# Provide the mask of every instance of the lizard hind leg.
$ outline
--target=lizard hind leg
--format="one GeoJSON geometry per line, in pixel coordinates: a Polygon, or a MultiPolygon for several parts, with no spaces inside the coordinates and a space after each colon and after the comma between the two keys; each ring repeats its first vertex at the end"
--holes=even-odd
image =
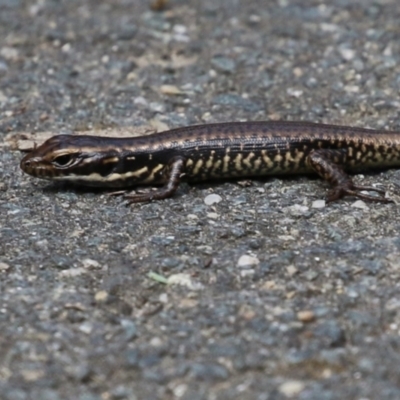
{"type": "Polygon", "coordinates": [[[391,200],[385,197],[385,190],[372,187],[371,186],[355,185],[352,179],[347,174],[340,165],[340,163],[344,163],[347,155],[343,150],[321,149],[312,151],[308,156],[307,162],[310,167],[320,176],[329,183],[332,187],[327,196],[327,202],[335,201],[345,196],[353,196],[363,200],[386,203],[392,202],[391,200]],[[381,194],[378,196],[361,193],[363,191],[371,191],[381,194]]]}

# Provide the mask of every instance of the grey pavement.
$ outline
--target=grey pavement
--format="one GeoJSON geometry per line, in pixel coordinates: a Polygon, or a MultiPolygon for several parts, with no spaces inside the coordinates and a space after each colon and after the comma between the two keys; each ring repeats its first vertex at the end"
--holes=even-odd
{"type": "MultiPolygon", "coordinates": [[[[74,131],[152,127],[162,129],[199,123],[247,120],[300,120],[400,130],[400,8],[397,0],[314,0],[204,0],[170,0],[165,12],[152,12],[146,0],[98,1],[0,0],[0,399],[4,400],[225,399],[359,399],[400,399],[400,217],[398,204],[369,204],[349,198],[324,206],[327,184],[313,177],[261,178],[249,185],[232,181],[183,185],[172,199],[127,207],[122,200],[101,191],[86,190],[35,180],[19,171],[20,152],[8,146],[7,138],[39,132],[68,133],[74,131]],[[219,202],[207,205],[210,194],[220,195],[219,202]]],[[[383,185],[395,202],[399,203],[400,171],[392,170],[355,175],[356,182],[383,185]]]]}

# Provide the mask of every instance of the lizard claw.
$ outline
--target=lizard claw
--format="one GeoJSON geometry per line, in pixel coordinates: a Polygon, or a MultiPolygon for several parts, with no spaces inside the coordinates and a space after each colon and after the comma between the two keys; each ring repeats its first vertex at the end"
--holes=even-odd
{"type": "Polygon", "coordinates": [[[375,202],[388,203],[393,203],[393,200],[385,197],[386,190],[369,186],[355,185],[351,183],[347,183],[347,184],[340,186],[339,185],[329,191],[326,200],[327,202],[331,202],[339,199],[345,196],[351,196],[356,197],[363,200],[375,202]],[[372,191],[380,194],[379,196],[375,196],[362,193],[360,191],[372,191]]]}

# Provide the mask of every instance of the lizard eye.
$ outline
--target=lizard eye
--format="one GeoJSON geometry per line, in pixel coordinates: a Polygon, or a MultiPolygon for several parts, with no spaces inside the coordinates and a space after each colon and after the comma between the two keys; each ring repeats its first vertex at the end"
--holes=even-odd
{"type": "Polygon", "coordinates": [[[70,164],[73,160],[73,156],[69,154],[64,154],[66,155],[61,155],[52,160],[53,164],[54,164],[58,166],[65,167],[70,164]]]}

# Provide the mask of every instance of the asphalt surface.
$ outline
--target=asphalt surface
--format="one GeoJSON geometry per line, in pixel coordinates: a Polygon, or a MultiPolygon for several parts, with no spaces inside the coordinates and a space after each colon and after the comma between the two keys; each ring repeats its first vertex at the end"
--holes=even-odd
{"type": "MultiPolygon", "coordinates": [[[[96,1],[0,0],[0,149],[0,398],[5,400],[212,399],[400,399],[400,217],[398,204],[368,204],[347,199],[319,208],[328,188],[324,182],[308,177],[256,180],[250,186],[231,182],[183,185],[173,199],[128,207],[119,199],[98,191],[85,191],[35,180],[19,171],[20,153],[2,143],[7,135],[47,131],[60,132],[151,126],[161,128],[217,121],[278,119],[301,120],[400,130],[399,108],[400,68],[400,9],[396,0],[278,1],[171,0],[165,12],[153,12],[145,0],[96,1]],[[210,194],[220,195],[219,203],[206,204],[210,194]]],[[[355,176],[356,182],[382,184],[399,204],[400,171],[391,170],[355,176]]]]}

